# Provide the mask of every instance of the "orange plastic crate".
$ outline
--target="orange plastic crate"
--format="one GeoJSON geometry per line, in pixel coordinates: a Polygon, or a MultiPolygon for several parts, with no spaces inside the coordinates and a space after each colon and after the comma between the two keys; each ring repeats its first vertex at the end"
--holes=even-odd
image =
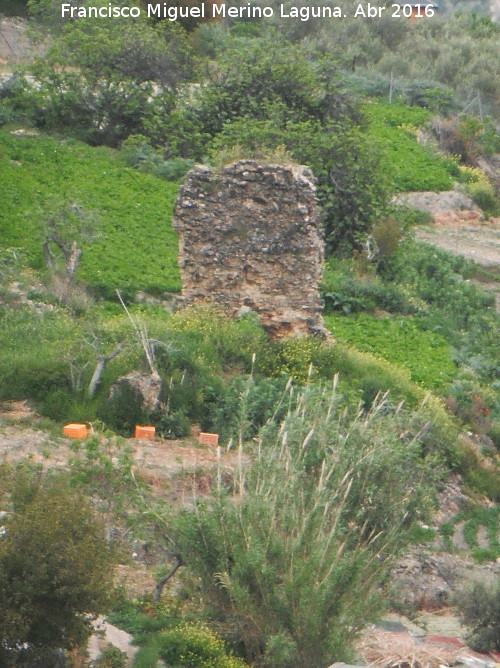
{"type": "Polygon", "coordinates": [[[84,424],[72,423],[64,426],[63,429],[63,433],[67,436],[71,438],[87,438],[88,434],[88,427],[84,424]]]}
{"type": "Polygon", "coordinates": [[[155,426],[138,426],[138,424],[135,428],[135,438],[140,439],[155,439],[155,426]]]}
{"type": "Polygon", "coordinates": [[[199,444],[203,445],[216,446],[218,445],[219,435],[215,433],[205,433],[201,432],[198,437],[199,444]]]}

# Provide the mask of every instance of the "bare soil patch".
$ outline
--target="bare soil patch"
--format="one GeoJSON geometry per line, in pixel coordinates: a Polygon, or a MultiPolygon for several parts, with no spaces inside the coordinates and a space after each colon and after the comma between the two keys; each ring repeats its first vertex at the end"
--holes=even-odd
{"type": "Polygon", "coordinates": [[[19,17],[7,18],[0,16],[0,65],[1,69],[9,69],[9,66],[23,61],[37,55],[43,55],[47,48],[46,44],[34,43],[28,34],[28,24],[27,20],[19,17]]]}
{"type": "Polygon", "coordinates": [[[500,266],[500,219],[494,218],[474,225],[466,223],[440,224],[416,228],[416,239],[426,242],[455,254],[474,260],[479,264],[486,267],[493,267],[500,266]]]}
{"type": "Polygon", "coordinates": [[[463,223],[456,222],[452,224],[435,224],[431,226],[419,227],[415,230],[417,240],[426,242],[439,248],[475,261],[487,270],[484,274],[479,274],[475,281],[481,288],[494,296],[497,312],[500,312],[500,218],[493,218],[477,224],[463,223]],[[494,280],[497,275],[499,280],[494,280]]]}

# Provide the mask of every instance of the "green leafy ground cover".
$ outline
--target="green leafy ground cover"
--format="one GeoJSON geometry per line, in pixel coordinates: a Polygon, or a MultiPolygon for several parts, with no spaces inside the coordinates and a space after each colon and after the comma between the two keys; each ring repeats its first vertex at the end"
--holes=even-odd
{"type": "Polygon", "coordinates": [[[434,332],[422,331],[414,320],[408,317],[386,317],[380,318],[364,313],[349,318],[339,315],[326,316],[327,325],[335,338],[352,345],[362,351],[374,353],[393,363],[410,371],[412,380],[429,389],[441,388],[451,381],[456,374],[456,366],[452,360],[451,349],[444,337],[434,332]]]}
{"type": "Polygon", "coordinates": [[[457,170],[453,161],[433,153],[426,147],[417,142],[416,131],[428,121],[431,115],[429,111],[423,108],[394,104],[373,103],[365,105],[364,111],[369,120],[368,135],[377,145],[381,151],[383,169],[396,191],[442,191],[452,189],[453,181],[452,172],[457,170]]]}
{"type": "Polygon", "coordinates": [[[81,241],[83,252],[79,277],[109,294],[116,288],[152,291],[180,291],[180,281],[177,263],[177,237],[171,225],[171,216],[178,187],[126,167],[111,149],[91,147],[76,141],[59,141],[46,137],[33,138],[12,136],[3,131],[0,135],[0,162],[2,201],[0,216],[0,248],[26,248],[30,263],[36,267],[42,267],[43,227],[52,214],[65,206],[76,204],[96,214],[98,236],[95,242],[81,241]]]}

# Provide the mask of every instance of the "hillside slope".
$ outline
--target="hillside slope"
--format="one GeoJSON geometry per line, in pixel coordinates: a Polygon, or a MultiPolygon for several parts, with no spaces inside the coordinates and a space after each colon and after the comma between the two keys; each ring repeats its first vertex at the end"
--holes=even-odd
{"type": "Polygon", "coordinates": [[[29,264],[38,268],[43,265],[42,243],[44,235],[44,227],[51,218],[63,215],[70,205],[78,205],[96,217],[95,243],[82,238],[77,241],[83,249],[80,277],[106,294],[118,288],[130,291],[144,290],[157,292],[181,290],[177,262],[177,238],[170,221],[178,186],[126,167],[114,150],[102,148],[92,148],[80,142],[69,140],[60,141],[46,137],[13,136],[4,131],[0,135],[1,208],[0,213],[0,249],[17,248],[24,250],[29,264]]]}

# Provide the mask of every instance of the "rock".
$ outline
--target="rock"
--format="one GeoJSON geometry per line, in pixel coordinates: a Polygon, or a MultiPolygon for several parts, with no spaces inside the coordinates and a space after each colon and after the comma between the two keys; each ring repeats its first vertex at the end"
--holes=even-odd
{"type": "Polygon", "coordinates": [[[221,172],[199,165],[189,172],[177,198],[173,224],[180,234],[180,267],[183,286],[182,305],[206,301],[216,304],[234,318],[252,310],[258,315],[263,326],[273,338],[312,334],[328,337],[321,315],[322,304],[319,294],[324,252],[324,245],[313,175],[308,167],[259,164],[254,161],[242,161],[226,166],[221,172]]]}
{"type": "Polygon", "coordinates": [[[444,192],[416,192],[402,193],[394,197],[391,201],[392,204],[402,205],[412,207],[431,214],[436,224],[447,225],[457,223],[478,223],[484,218],[483,213],[471,198],[460,192],[456,191],[446,191],[444,192]]]}
{"type": "Polygon", "coordinates": [[[146,411],[154,411],[160,407],[160,397],[162,389],[162,382],[160,376],[155,373],[150,374],[133,371],[128,375],[118,378],[111,388],[110,393],[110,398],[127,386],[130,388],[140,397],[142,409],[146,411]]]}
{"type": "Polygon", "coordinates": [[[133,636],[111,624],[100,616],[94,623],[94,634],[89,638],[88,650],[89,658],[91,665],[98,660],[103,650],[109,645],[116,647],[127,655],[127,667],[133,664],[134,658],[138,648],[131,645],[133,636]]]}
{"type": "Polygon", "coordinates": [[[439,526],[452,519],[455,515],[466,507],[469,502],[469,498],[464,493],[462,487],[463,485],[461,477],[457,475],[450,475],[446,482],[443,486],[439,493],[439,510],[436,516],[436,521],[439,526]]]}
{"type": "Polygon", "coordinates": [[[17,129],[19,130],[14,130],[9,132],[12,136],[21,137],[27,137],[32,138],[39,137],[40,133],[39,132],[35,130],[23,129],[17,129]]]}
{"type": "Polygon", "coordinates": [[[13,17],[7,18],[0,16],[0,62],[7,62],[12,64],[36,55],[44,55],[48,46],[48,40],[36,43],[29,37],[28,20],[17,17],[13,17]]]}
{"type": "Polygon", "coordinates": [[[410,610],[420,609],[435,610],[442,608],[449,602],[456,585],[456,571],[446,560],[426,554],[411,554],[397,562],[391,573],[391,579],[393,587],[393,598],[410,610]]]}

